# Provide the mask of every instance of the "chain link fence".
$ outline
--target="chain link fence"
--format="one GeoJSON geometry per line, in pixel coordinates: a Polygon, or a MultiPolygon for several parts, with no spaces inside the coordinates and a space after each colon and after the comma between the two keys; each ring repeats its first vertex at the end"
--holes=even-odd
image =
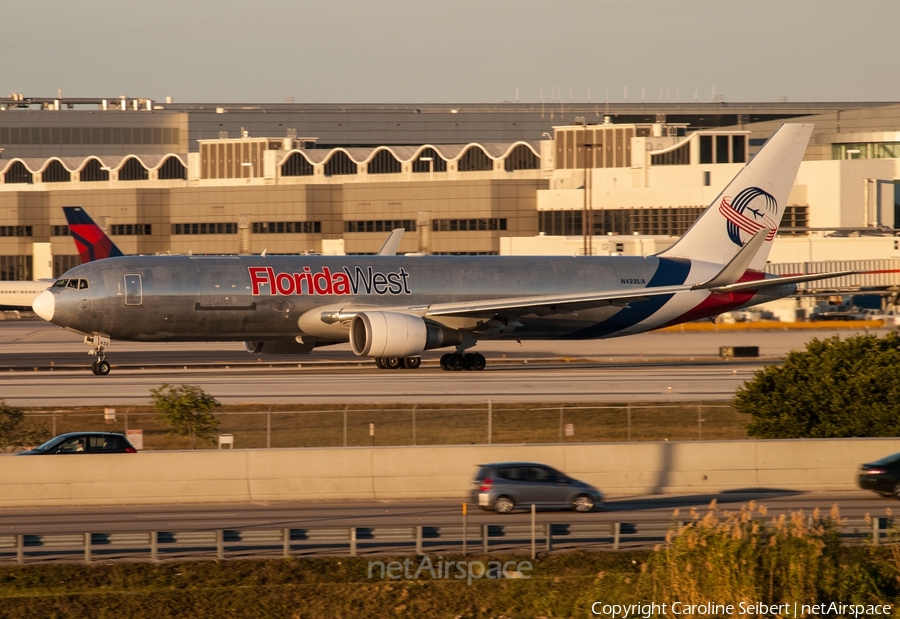
{"type": "MultiPolygon", "coordinates": [[[[219,425],[216,434],[231,434],[236,448],[270,448],[479,444],[498,444],[710,440],[748,439],[745,428],[750,416],[738,412],[729,404],[713,403],[532,406],[488,403],[463,407],[412,405],[405,407],[366,407],[353,405],[304,410],[232,411],[214,413],[219,425]]],[[[125,412],[118,410],[114,421],[104,419],[104,413],[70,412],[29,413],[26,418],[46,428],[48,438],[65,432],[84,431],[107,431],[124,433],[128,430],[142,429],[144,450],[190,449],[189,440],[183,437],[168,435],[166,427],[159,423],[154,412],[125,412]]],[[[216,448],[217,442],[199,442],[197,447],[216,448]]]]}

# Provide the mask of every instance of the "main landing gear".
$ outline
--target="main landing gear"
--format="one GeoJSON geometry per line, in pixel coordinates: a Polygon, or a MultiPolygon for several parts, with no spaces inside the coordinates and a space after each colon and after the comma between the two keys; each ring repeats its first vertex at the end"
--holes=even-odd
{"type": "Polygon", "coordinates": [[[415,357],[403,358],[392,357],[388,358],[374,358],[376,366],[380,369],[416,369],[420,367],[421,363],[421,357],[415,357]]]}
{"type": "Polygon", "coordinates": [[[486,359],[481,353],[446,353],[441,357],[440,364],[441,368],[445,371],[461,371],[465,370],[480,371],[484,370],[486,366],[486,359]]]}
{"type": "Polygon", "coordinates": [[[105,350],[110,344],[109,338],[98,334],[85,336],[84,340],[84,344],[93,347],[88,353],[96,357],[95,361],[91,364],[91,370],[94,375],[104,376],[109,374],[112,366],[105,359],[105,350]]]}

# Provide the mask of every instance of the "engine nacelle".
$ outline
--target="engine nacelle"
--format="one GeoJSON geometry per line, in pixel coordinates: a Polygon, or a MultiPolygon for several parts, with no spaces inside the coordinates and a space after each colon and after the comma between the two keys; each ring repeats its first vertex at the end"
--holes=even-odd
{"type": "Polygon", "coordinates": [[[244,347],[247,352],[253,354],[282,355],[307,354],[313,349],[314,345],[312,342],[302,343],[295,341],[244,341],[244,347]]]}
{"type": "Polygon", "coordinates": [[[461,343],[463,337],[460,333],[426,321],[418,316],[392,312],[375,312],[358,313],[351,319],[350,330],[350,341],[353,352],[357,355],[381,358],[392,357],[404,358],[418,356],[425,350],[461,343]]]}

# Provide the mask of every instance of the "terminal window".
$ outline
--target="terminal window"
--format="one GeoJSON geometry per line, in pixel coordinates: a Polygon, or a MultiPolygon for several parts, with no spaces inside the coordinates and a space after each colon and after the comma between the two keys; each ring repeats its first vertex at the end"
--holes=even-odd
{"type": "Polygon", "coordinates": [[[0,255],[0,281],[26,281],[32,279],[32,255],[0,255]]]}
{"type": "Polygon", "coordinates": [[[363,221],[345,221],[345,232],[390,232],[395,229],[402,228],[407,231],[411,232],[416,230],[416,224],[415,220],[365,220],[363,221]]]}
{"type": "Polygon", "coordinates": [[[172,224],[172,235],[197,235],[220,234],[237,234],[238,227],[236,222],[212,222],[208,223],[180,223],[172,224]]]}
{"type": "Polygon", "coordinates": [[[251,231],[255,234],[298,234],[321,233],[321,221],[310,221],[304,222],[253,222],[251,231]]]}
{"type": "Polygon", "coordinates": [[[33,230],[32,226],[0,226],[0,237],[33,237],[33,230]]]}
{"type": "Polygon", "coordinates": [[[507,218],[490,218],[488,219],[440,219],[432,221],[432,231],[436,232],[459,231],[503,231],[507,230],[507,218]]]}
{"type": "Polygon", "coordinates": [[[135,235],[150,236],[152,233],[152,224],[115,224],[111,226],[111,234],[116,235],[126,235],[124,236],[135,235]]]}

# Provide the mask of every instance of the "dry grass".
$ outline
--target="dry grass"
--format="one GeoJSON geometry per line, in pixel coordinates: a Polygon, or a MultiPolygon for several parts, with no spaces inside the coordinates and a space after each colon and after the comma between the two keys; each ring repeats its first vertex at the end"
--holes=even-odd
{"type": "MultiPolygon", "coordinates": [[[[218,433],[234,434],[237,448],[265,448],[268,434],[270,447],[323,447],[344,445],[344,419],[346,414],[346,445],[353,446],[480,444],[488,442],[488,406],[483,405],[371,406],[350,405],[280,406],[227,406],[215,410],[215,415],[220,422],[218,433]],[[375,437],[370,436],[370,424],[375,424],[375,437]]],[[[491,443],[605,442],[716,439],[736,440],[748,438],[744,428],[748,419],[727,404],[710,403],[616,405],[598,406],[574,403],[553,404],[494,404],[491,408],[491,443]],[[564,436],[567,424],[574,425],[574,436],[564,436]]],[[[35,409],[27,411],[28,418],[44,425],[48,436],[73,431],[98,430],[124,432],[127,428],[144,430],[144,449],[189,449],[188,439],[167,435],[165,428],[155,421],[156,414],[150,406],[118,408],[116,422],[104,422],[103,408],[35,409]]]]}

